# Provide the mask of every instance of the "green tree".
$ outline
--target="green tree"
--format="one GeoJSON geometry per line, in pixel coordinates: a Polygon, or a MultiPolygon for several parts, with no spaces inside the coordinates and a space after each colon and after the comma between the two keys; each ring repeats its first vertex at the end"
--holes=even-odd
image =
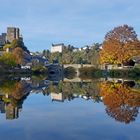
{"type": "Polygon", "coordinates": [[[51,53],[50,60],[51,64],[52,63],[54,62],[52,61],[57,59],[60,64],[62,64],[62,53],[56,52],[55,53],[51,53]]]}
{"type": "Polygon", "coordinates": [[[42,55],[49,59],[50,59],[51,54],[49,50],[43,50],[42,55]]]}
{"type": "Polygon", "coordinates": [[[11,44],[7,44],[3,47],[3,50],[7,51],[6,50],[7,48],[11,48],[11,44]]]}
{"type": "Polygon", "coordinates": [[[97,68],[99,64],[99,56],[100,48],[101,44],[97,43],[94,43],[96,44],[92,44],[94,45],[92,46],[90,51],[89,52],[89,56],[88,57],[89,61],[93,66],[94,64],[97,68]]]}
{"type": "Polygon", "coordinates": [[[16,66],[16,62],[15,57],[12,53],[4,53],[0,58],[0,62],[1,62],[5,65],[9,66],[10,67],[16,66]]]}
{"type": "Polygon", "coordinates": [[[26,46],[25,46],[23,41],[20,39],[14,39],[11,44],[12,49],[13,48],[18,48],[16,47],[21,48],[25,51],[29,53],[29,51],[26,46]]]}

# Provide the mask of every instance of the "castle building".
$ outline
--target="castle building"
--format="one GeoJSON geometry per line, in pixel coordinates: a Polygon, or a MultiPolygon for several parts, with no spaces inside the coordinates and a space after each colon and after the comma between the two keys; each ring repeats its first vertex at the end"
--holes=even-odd
{"type": "Polygon", "coordinates": [[[2,47],[7,43],[11,43],[14,39],[18,39],[22,41],[23,41],[23,38],[20,34],[20,29],[15,27],[7,27],[7,33],[2,33],[0,36],[0,47],[2,47]]]}
{"type": "Polygon", "coordinates": [[[20,29],[18,28],[12,27],[8,27],[7,30],[7,42],[11,43],[14,39],[19,39],[20,37],[20,29]]]}
{"type": "Polygon", "coordinates": [[[10,103],[6,105],[6,119],[10,120],[15,119],[17,119],[19,116],[19,111],[18,107],[15,107],[10,103]]]}

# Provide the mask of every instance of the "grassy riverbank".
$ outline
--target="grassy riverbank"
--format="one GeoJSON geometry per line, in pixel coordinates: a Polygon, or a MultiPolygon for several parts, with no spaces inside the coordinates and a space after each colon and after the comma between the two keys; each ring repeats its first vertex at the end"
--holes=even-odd
{"type": "Polygon", "coordinates": [[[108,71],[97,69],[93,67],[90,68],[86,67],[85,68],[81,68],[79,69],[80,73],[80,77],[93,78],[91,77],[95,78],[94,77],[96,78],[101,77],[107,77],[105,76],[109,77],[113,77],[120,78],[118,77],[125,78],[130,78],[128,77],[132,78],[136,78],[140,79],[140,68],[126,69],[122,69],[116,70],[118,69],[114,70],[108,70],[108,71]]]}

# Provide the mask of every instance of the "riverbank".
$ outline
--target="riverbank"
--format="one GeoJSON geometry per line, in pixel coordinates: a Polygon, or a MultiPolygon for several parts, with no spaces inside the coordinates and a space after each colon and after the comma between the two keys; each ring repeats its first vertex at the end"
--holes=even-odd
{"type": "Polygon", "coordinates": [[[140,79],[140,68],[125,69],[121,69],[107,70],[95,69],[97,68],[92,67],[90,68],[86,67],[84,68],[80,68],[79,71],[80,73],[80,77],[84,77],[82,78],[87,77],[85,78],[94,77],[92,78],[96,77],[94,78],[103,77],[113,77],[120,78],[118,77],[125,78],[129,78],[140,79]]]}
{"type": "MultiPolygon", "coordinates": [[[[125,78],[129,78],[140,79],[140,68],[123,69],[104,70],[98,69],[94,67],[81,67],[83,68],[79,68],[79,74],[78,76],[82,78],[100,78],[104,77],[102,78],[108,77],[125,78]]],[[[0,69],[0,75],[40,75],[38,74],[48,75],[48,69],[46,68],[29,69],[19,69],[13,68],[15,69],[0,69]]],[[[77,75],[76,70],[72,67],[67,67],[69,68],[65,68],[62,73],[63,73],[65,77],[67,77],[71,79],[71,78],[76,76],[77,75]]],[[[54,75],[57,75],[57,73],[54,73],[54,75]]]]}
{"type": "Polygon", "coordinates": [[[36,67],[32,69],[24,69],[16,68],[8,69],[0,68],[0,75],[7,74],[47,74],[48,70],[47,72],[47,68],[41,67],[36,67]]]}

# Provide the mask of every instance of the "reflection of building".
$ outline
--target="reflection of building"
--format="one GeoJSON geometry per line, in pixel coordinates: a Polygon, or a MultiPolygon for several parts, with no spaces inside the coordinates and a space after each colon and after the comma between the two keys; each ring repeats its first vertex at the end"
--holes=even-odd
{"type": "Polygon", "coordinates": [[[63,93],[51,93],[51,97],[52,101],[58,101],[63,102],[64,100],[63,93]]]}
{"type": "Polygon", "coordinates": [[[12,27],[8,27],[7,30],[7,42],[11,43],[14,39],[19,39],[20,37],[20,29],[18,28],[12,27]]]}
{"type": "Polygon", "coordinates": [[[57,52],[62,53],[64,45],[63,43],[61,44],[52,44],[51,51],[51,53],[53,53],[57,52]]]}
{"type": "Polygon", "coordinates": [[[137,56],[133,57],[133,59],[134,63],[135,61],[135,66],[139,66],[140,64],[140,56],[137,56]]]}
{"type": "Polygon", "coordinates": [[[0,111],[1,113],[5,113],[5,103],[2,101],[0,101],[0,111]]]}
{"type": "Polygon", "coordinates": [[[6,106],[6,119],[17,119],[19,116],[19,108],[18,107],[14,107],[11,103],[8,103],[6,106]]]}
{"type": "Polygon", "coordinates": [[[20,81],[14,81],[13,87],[9,86],[9,82],[8,85],[6,88],[9,91],[10,88],[10,93],[5,93],[5,90],[1,90],[0,95],[0,109],[1,113],[6,113],[6,119],[11,119],[9,120],[16,119],[19,117],[19,112],[21,111],[22,107],[22,105],[24,101],[27,97],[29,94],[29,93],[31,90],[30,84],[26,83],[23,79],[22,81],[18,82],[20,81]]]}

